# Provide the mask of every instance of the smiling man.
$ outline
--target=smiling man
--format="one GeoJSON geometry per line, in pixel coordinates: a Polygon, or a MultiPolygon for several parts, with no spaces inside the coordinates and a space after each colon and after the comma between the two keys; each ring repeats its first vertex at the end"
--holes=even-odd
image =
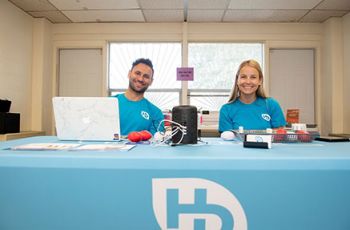
{"type": "MultiPolygon", "coordinates": [[[[152,62],[148,59],[141,58],[134,61],[131,68],[129,72],[128,71],[129,84],[128,88],[124,94],[119,94],[114,97],[118,97],[119,105],[120,117],[121,135],[124,136],[128,135],[131,131],[138,131],[147,130],[153,134],[157,131],[158,126],[164,118],[164,117],[160,109],[144,97],[144,93],[153,82],[153,77],[154,71],[152,62]]],[[[163,126],[160,128],[163,129],[163,126]]]]}

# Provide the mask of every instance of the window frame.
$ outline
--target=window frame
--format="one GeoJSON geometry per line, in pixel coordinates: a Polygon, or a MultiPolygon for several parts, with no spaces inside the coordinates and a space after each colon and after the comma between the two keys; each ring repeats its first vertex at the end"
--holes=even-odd
{"type": "MultiPolygon", "coordinates": [[[[261,44],[261,53],[262,61],[261,66],[264,73],[265,59],[265,46],[264,42],[260,41],[244,41],[246,42],[238,41],[228,41],[224,42],[220,41],[185,41],[187,42],[181,41],[123,41],[108,41],[108,56],[107,60],[108,64],[107,76],[108,82],[107,86],[108,90],[108,95],[111,96],[117,93],[121,93],[125,92],[126,88],[109,88],[110,78],[110,48],[111,44],[116,43],[180,43],[182,48],[181,53],[181,59],[182,67],[187,67],[188,57],[188,49],[190,43],[214,43],[237,44],[261,44]],[[187,57],[184,57],[186,53],[187,57]]],[[[232,89],[197,89],[188,87],[188,81],[182,81],[180,88],[161,88],[163,89],[155,88],[150,88],[145,92],[174,92],[178,93],[178,97],[179,99],[178,104],[181,105],[191,104],[191,98],[206,97],[223,97],[223,96],[228,98],[230,94],[232,89]],[[206,92],[208,94],[202,94],[206,92]]],[[[218,112],[217,109],[213,111],[218,112]]]]}

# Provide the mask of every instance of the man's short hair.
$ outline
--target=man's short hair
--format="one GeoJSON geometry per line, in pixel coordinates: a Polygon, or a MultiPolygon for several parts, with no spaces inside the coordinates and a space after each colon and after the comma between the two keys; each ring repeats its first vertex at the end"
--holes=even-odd
{"type": "Polygon", "coordinates": [[[149,59],[144,58],[140,58],[136,60],[132,63],[132,68],[130,69],[133,69],[136,65],[140,64],[144,64],[150,67],[152,71],[152,74],[154,74],[154,71],[152,61],[149,59]]]}

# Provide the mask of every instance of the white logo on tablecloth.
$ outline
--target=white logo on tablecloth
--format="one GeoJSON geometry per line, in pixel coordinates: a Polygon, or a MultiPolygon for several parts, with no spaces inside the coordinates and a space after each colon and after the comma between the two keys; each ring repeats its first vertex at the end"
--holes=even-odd
{"type": "Polygon", "coordinates": [[[243,209],[238,199],[228,190],[224,187],[212,181],[198,178],[153,178],[152,183],[153,208],[158,223],[161,229],[222,229],[247,230],[247,220],[243,209]]]}

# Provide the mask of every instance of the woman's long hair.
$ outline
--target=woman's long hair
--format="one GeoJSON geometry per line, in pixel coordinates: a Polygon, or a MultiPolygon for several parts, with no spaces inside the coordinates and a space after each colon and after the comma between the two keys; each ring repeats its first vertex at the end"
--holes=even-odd
{"type": "Polygon", "coordinates": [[[256,92],[256,94],[258,97],[267,98],[267,95],[264,90],[263,85],[263,74],[260,66],[258,62],[254,60],[250,59],[252,60],[247,60],[242,62],[240,65],[235,78],[235,82],[231,95],[230,95],[228,103],[231,103],[237,100],[237,97],[238,99],[240,95],[240,91],[238,87],[238,80],[239,74],[242,68],[246,66],[249,66],[257,70],[259,74],[259,79],[261,79],[262,84],[260,85],[259,86],[256,92]]]}

